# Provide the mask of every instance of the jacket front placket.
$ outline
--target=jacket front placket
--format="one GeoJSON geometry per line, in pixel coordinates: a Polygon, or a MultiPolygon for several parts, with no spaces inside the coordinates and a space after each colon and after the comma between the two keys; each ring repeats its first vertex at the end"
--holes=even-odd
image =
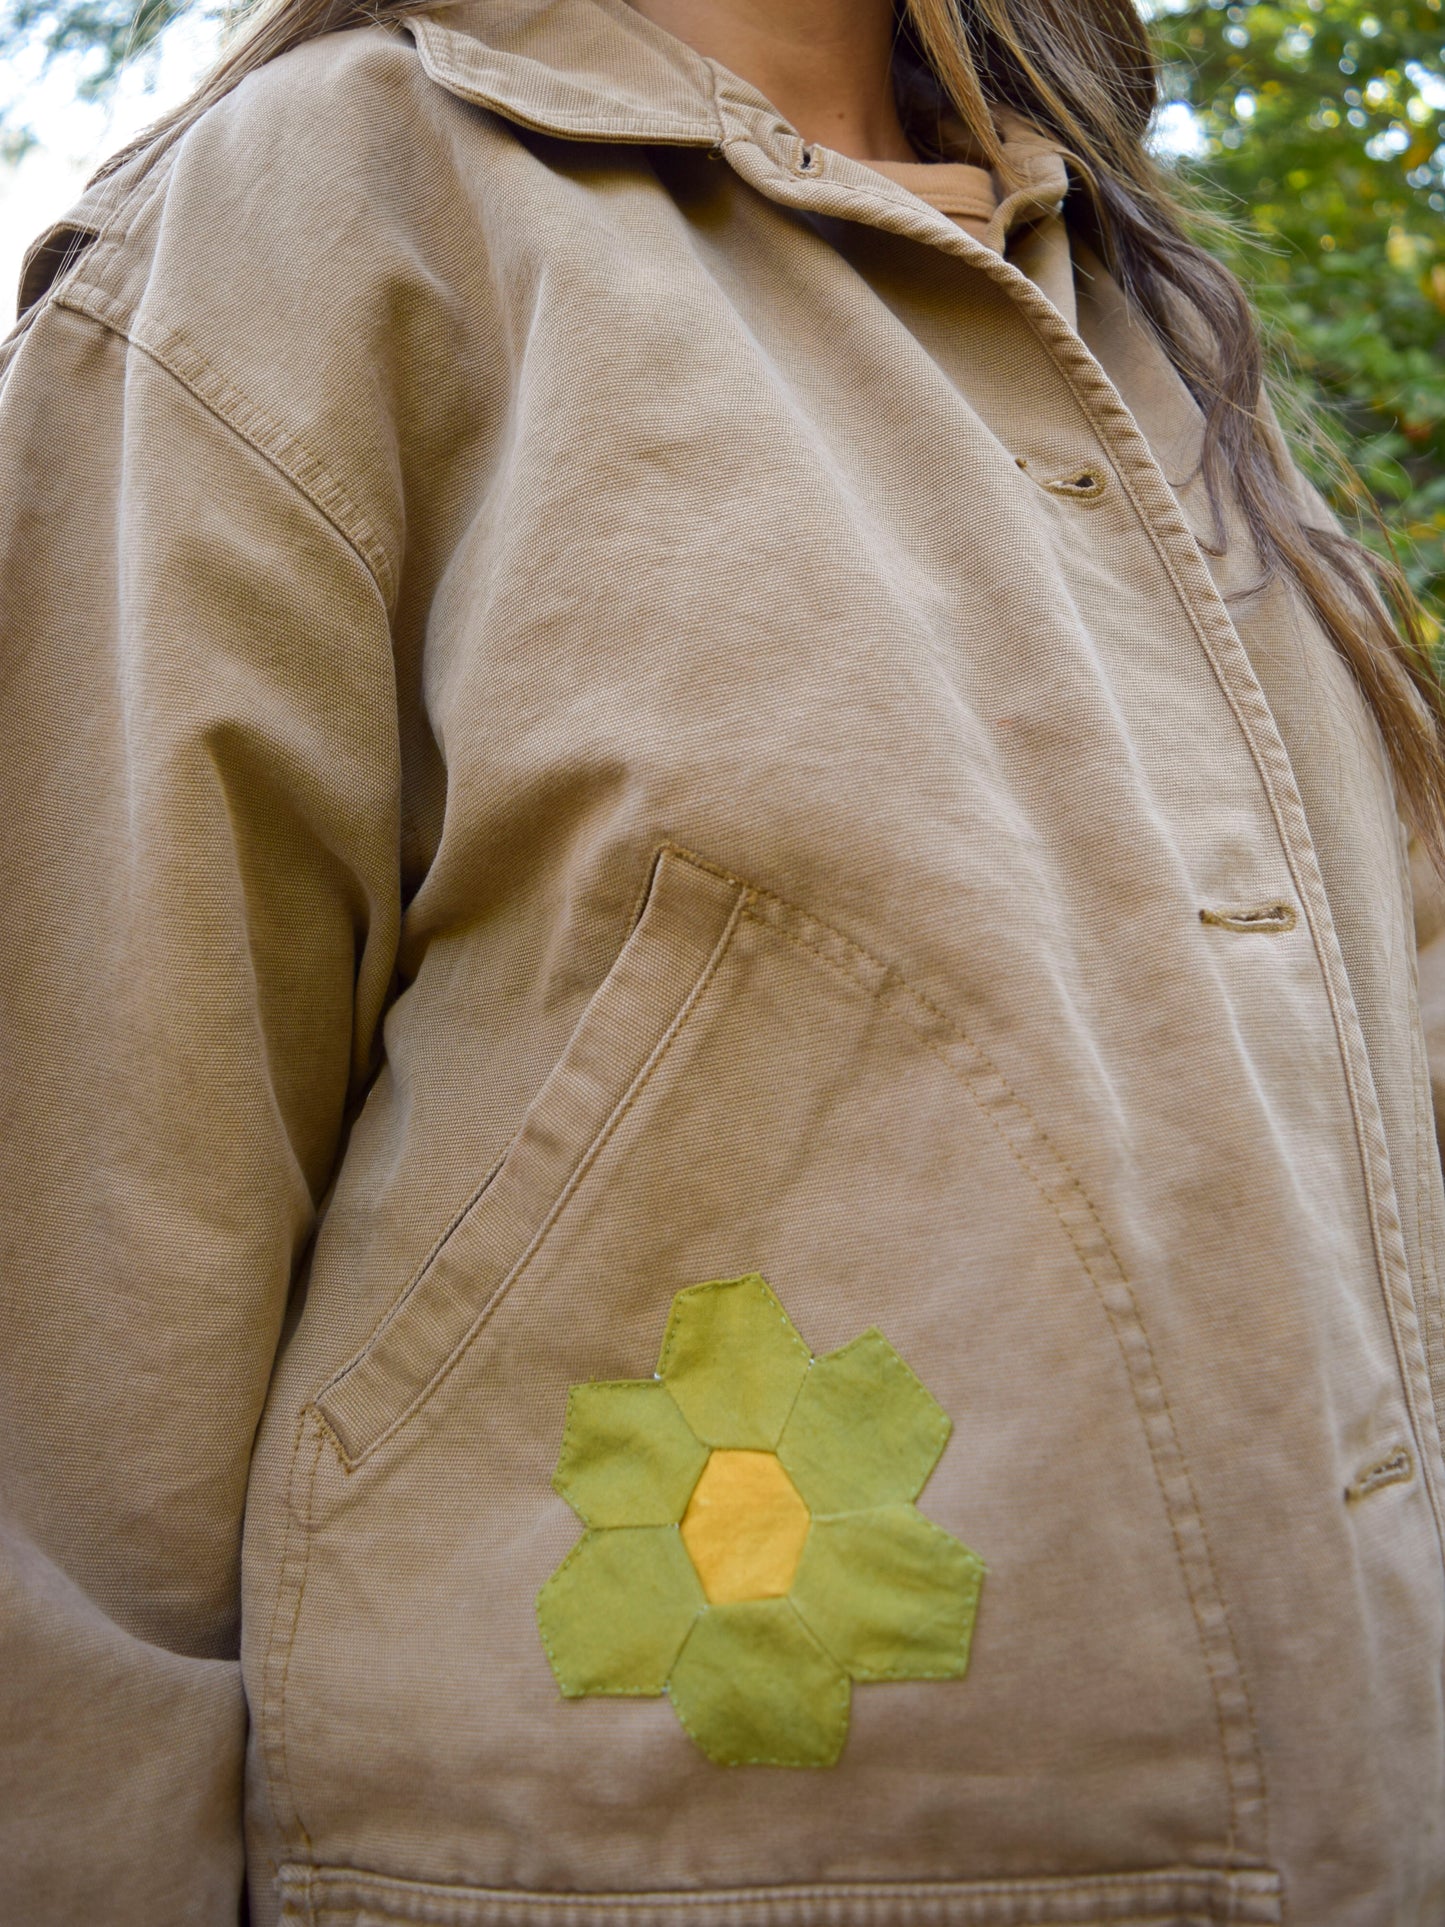
{"type": "MultiPolygon", "coordinates": [[[[1442,1445],[1381,1114],[1367,1050],[1318,861],[1289,754],[1237,629],[1171,485],[1107,373],[1052,301],[1012,262],[874,170],[805,141],[780,123],[749,88],[735,101],[721,88],[722,151],[741,179],[761,194],[800,213],[867,224],[949,254],[991,279],[1015,306],[1031,335],[1068,385],[1156,551],[1246,742],[1307,920],[1338,1042],[1355,1127],[1379,1279],[1404,1393],[1445,1558],[1445,1499],[1440,1474],[1442,1445]]],[[[1038,194],[1025,187],[999,208],[1001,227],[1013,216],[1042,211],[1038,194]]]]}
{"type": "MultiPolygon", "coordinates": [[[[645,80],[625,89],[614,75],[561,75],[424,16],[409,23],[425,69],[439,85],[524,127],[566,139],[701,149],[727,164],[746,187],[796,215],[871,227],[950,256],[995,283],[1074,400],[1155,553],[1243,738],[1307,924],[1348,1092],[1377,1275],[1403,1395],[1445,1562],[1445,1514],[1440,1435],[1383,1122],[1365,1041],[1302,801],[1285,743],[1237,629],[1171,484],[1106,371],[1053,301],[1020,268],[895,182],[858,161],[804,140],[755,89],[710,61],[691,56],[686,71],[659,53],[645,80]]],[[[1058,190],[1053,151],[1042,147],[1032,158],[1038,183],[1017,189],[998,209],[997,229],[1049,213],[1058,190]]],[[[638,23],[623,0],[597,0],[603,9],[638,23]]]]}

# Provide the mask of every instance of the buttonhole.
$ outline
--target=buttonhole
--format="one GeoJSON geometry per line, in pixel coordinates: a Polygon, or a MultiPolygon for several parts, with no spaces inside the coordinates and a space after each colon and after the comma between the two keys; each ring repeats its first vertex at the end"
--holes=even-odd
{"type": "Polygon", "coordinates": [[[1414,1475],[1413,1459],[1409,1449],[1402,1445],[1395,1448],[1383,1458],[1365,1469],[1344,1489],[1347,1502],[1356,1502],[1388,1486],[1410,1482],[1414,1475]]]}
{"type": "Polygon", "coordinates": [[[814,149],[810,146],[805,145],[802,150],[798,165],[801,172],[811,172],[814,167],[814,149]]]}
{"type": "Polygon", "coordinates": [[[1069,474],[1044,481],[1043,485],[1048,491],[1071,499],[1082,500],[1095,499],[1104,492],[1105,480],[1100,471],[1093,467],[1086,467],[1069,474]]]}
{"type": "Polygon", "coordinates": [[[1199,920],[1205,925],[1243,933],[1278,934],[1292,931],[1297,925],[1297,915],[1293,906],[1286,902],[1278,901],[1250,907],[1236,908],[1205,907],[1199,910],[1199,920]]]}

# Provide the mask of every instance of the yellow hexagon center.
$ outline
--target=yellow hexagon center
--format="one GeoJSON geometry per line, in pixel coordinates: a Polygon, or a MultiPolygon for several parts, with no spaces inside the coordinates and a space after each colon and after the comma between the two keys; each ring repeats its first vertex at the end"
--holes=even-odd
{"type": "Polygon", "coordinates": [[[681,1524],[682,1538],[710,1603],[726,1603],[783,1596],[792,1582],[810,1525],[808,1509],[776,1456],[770,1452],[747,1450],[713,1450],[696,1485],[681,1524]]]}

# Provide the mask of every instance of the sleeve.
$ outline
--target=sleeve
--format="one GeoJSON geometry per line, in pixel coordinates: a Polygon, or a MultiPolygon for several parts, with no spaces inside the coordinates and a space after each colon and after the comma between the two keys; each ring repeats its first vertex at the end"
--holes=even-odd
{"type": "Polygon", "coordinates": [[[0,1317],[0,1858],[1,1916],[29,1927],[235,1925],[243,1887],[241,1791],[246,1719],[238,1665],[240,1536],[250,1454],[293,1280],[336,1158],[349,1102],[365,1079],[393,975],[398,917],[398,731],[389,620],[371,573],[319,505],[168,372],[105,326],[49,301],[17,339],[0,394],[0,905],[0,1212],[4,1302],[0,1317]]]}

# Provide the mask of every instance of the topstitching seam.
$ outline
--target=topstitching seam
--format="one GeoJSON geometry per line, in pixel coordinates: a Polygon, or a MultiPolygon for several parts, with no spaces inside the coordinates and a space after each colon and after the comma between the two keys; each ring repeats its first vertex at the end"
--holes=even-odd
{"type": "MultiPolygon", "coordinates": [[[[1353,1032],[1327,939],[1328,906],[1303,809],[1287,766],[1277,774],[1278,754],[1266,754],[1265,742],[1276,733],[1256,681],[1246,685],[1251,710],[1263,707],[1263,737],[1257,735],[1234,677],[1227,673],[1211,630],[1184,585],[1171,544],[1144,505],[1138,483],[1154,472],[1133,446],[1140,431],[1077,335],[1021,271],[956,227],[945,235],[931,224],[909,218],[889,194],[870,188],[830,181],[830,187],[887,214],[900,230],[980,269],[1002,287],[1056,369],[1106,452],[1235,718],[1259,778],[1305,913],[1331,1012],[1354,1126],[1378,1278],[1402,1387],[1417,1443],[1425,1439],[1427,1415],[1436,1448],[1421,1457],[1428,1463],[1427,1486],[1436,1521],[1438,1552],[1445,1563],[1445,1498],[1434,1466],[1444,1447],[1431,1397],[1427,1414],[1422,1403],[1421,1371],[1428,1387],[1428,1361],[1413,1359],[1402,1328],[1394,1259],[1386,1227],[1381,1184],[1361,1080],[1360,1044],[1353,1032]]],[[[774,183],[774,196],[782,205],[807,207],[807,196],[789,179],[774,183]]],[[[1173,538],[1196,544],[1175,502],[1173,538]]],[[[727,146],[755,146],[743,136],[732,136],[727,146]]]]}
{"type": "MultiPolygon", "coordinates": [[[[1066,1182],[1067,1190],[1084,1211],[1128,1304],[1128,1318],[1142,1350],[1143,1378],[1156,1393],[1187,1500],[1187,1516],[1199,1534],[1209,1594],[1199,1598],[1181,1520],[1139,1399],[1138,1371],[1121,1345],[1156,1480],[1176,1548],[1211,1690],[1228,1802],[1230,1852],[1237,1851],[1241,1831],[1238,1763],[1228,1737],[1237,1717],[1227,1714],[1221,1691],[1225,1678],[1238,1686],[1261,1821],[1261,1852],[1268,1850],[1268,1794],[1258,1747],[1257,1718],[1191,1470],[1132,1284],[1097,1208],[1071,1165],[997,1066],[948,1013],[861,945],[803,908],[690,851],[670,842],[659,849],[733,885],[740,892],[712,954],[645,1066],[580,1160],[529,1245],[443,1364],[396,1417],[351,1458],[320,1409],[309,1408],[349,1474],[385,1443],[445,1381],[539,1250],[557,1217],[639,1098],[700,1003],[743,919],[773,932],[874,1001],[931,1053],[980,1106],[1011,1155],[1049,1208],[1099,1295],[1111,1327],[1118,1323],[1091,1255],[1041,1173],[1002,1122],[999,1100],[979,1085],[985,1076],[1066,1182]],[[907,1014],[910,1003],[968,1053],[972,1071],[950,1060],[934,1038],[907,1014]],[[1204,1616],[1205,1601],[1217,1609],[1229,1663],[1221,1675],[1204,1616]],[[817,939],[823,936],[843,952],[843,959],[826,954],[817,939]]],[[[306,1527],[309,1548],[312,1500],[308,1492],[306,1527]]]]}
{"type": "Polygon", "coordinates": [[[1415,1120],[1415,1223],[1420,1272],[1419,1312],[1438,1424],[1442,1422],[1440,1363],[1434,1301],[1435,1284],[1430,1246],[1433,1239],[1433,1201],[1430,1194],[1427,1158],[1427,1112],[1420,1077],[1420,1054],[1412,1026],[1410,1048],[1415,1120]]]}
{"type": "Polygon", "coordinates": [[[1274,1870],[1254,1867],[1215,1868],[1190,1866],[1118,1873],[1005,1880],[804,1883],[704,1891],[676,1889],[618,1893],[448,1888],[442,1883],[414,1882],[347,1866],[288,1868],[284,1875],[287,1887],[304,1879],[308,1901],[324,1890],[367,1890],[384,1901],[389,1889],[404,1899],[448,1904],[455,1898],[498,1898],[552,1908],[582,1905],[591,1914],[635,1914],[640,1901],[649,1915],[662,1906],[704,1913],[735,1907],[740,1900],[768,1906],[814,1901],[932,1900],[959,1890],[977,1899],[1049,1898],[1063,1890],[1071,1896],[1121,1896],[1130,1905],[1148,1905],[1152,1913],[1161,1895],[1166,1905],[1193,1904],[1223,1890],[1227,1899],[1273,1900],[1279,1896],[1282,1882],[1274,1870]]]}
{"type": "MultiPolygon", "coordinates": [[[[326,1379],[313,1397],[319,1399],[344,1380],[374,1349],[387,1328],[404,1313],[406,1305],[442,1251],[497,1178],[527,1126],[525,1114],[483,1178],[464,1198],[408,1277],[398,1297],[381,1311],[364,1339],[346,1362],[326,1379]]],[[[630,940],[657,888],[660,862],[665,854],[685,855],[671,844],[663,844],[655,851],[626,920],[625,931],[630,940]]],[[[728,878],[742,888],[747,888],[739,880],[728,878]]],[[[337,1450],[346,1458],[338,1438],[337,1450]]],[[[693,867],[709,868],[699,863],[693,867]]]]}
{"type": "MultiPolygon", "coordinates": [[[[858,944],[827,925],[818,925],[856,957],[882,973],[882,984],[876,989],[842,968],[803,935],[749,911],[745,913],[853,984],[905,1027],[981,1105],[1011,1155],[1047,1203],[1101,1298],[1112,1327],[1114,1321],[1091,1260],[1045,1185],[1019,1148],[997,1124],[991,1107],[967,1076],[889,1000],[889,992],[916,1001],[984,1066],[1054,1160],[1086,1210],[1130,1303],[1134,1324],[1147,1355],[1150,1376],[1162,1403],[1205,1550],[1205,1561],[1225,1625],[1236,1678],[1246,1704],[1266,1843],[1268,1838],[1268,1799],[1257,1741],[1257,1716],[1243,1671],[1206,1526],[1172,1408],[1131,1283],[1090,1195],[1032,1112],[977,1043],[938,1006],[858,944]]],[[[1228,1740],[1228,1724],[1209,1655],[1210,1645],[1199,1601],[1187,1576],[1188,1563],[1175,1506],[1169,1496],[1147,1425],[1143,1425],[1154,1475],[1175,1542],[1211,1688],[1229,1803],[1229,1849],[1235,1851],[1239,1834],[1238,1792],[1228,1740]]],[[[754,895],[817,924],[811,913],[759,889],[754,895]]]]}
{"type": "MultiPolygon", "coordinates": [[[[64,295],[79,282],[82,261],[88,276],[113,258],[159,196],[168,179],[174,157],[174,149],[157,162],[153,174],[144,178],[134,191],[123,196],[108,212],[96,209],[97,225],[89,230],[94,238],[54,277],[44,295],[30,304],[14,321],[0,339],[0,370],[4,367],[45,310],[51,306],[65,306],[64,295]]],[[[42,233],[63,225],[81,226],[80,222],[64,217],[42,233]]]]}
{"type": "Polygon", "coordinates": [[[290,1623],[285,1640],[277,1720],[277,1737],[283,1776],[296,1829],[308,1852],[314,1849],[300,1809],[291,1769],[286,1718],[290,1670],[309,1576],[312,1535],[310,1530],[316,1483],[323,1447],[323,1438],[318,1435],[311,1459],[305,1507],[305,1530],[302,1542],[302,1564],[290,1623]]]}
{"type": "MultiPolygon", "coordinates": [[[[1287,767],[1279,776],[1246,711],[1245,696],[1265,703],[1257,684],[1241,692],[1227,671],[1210,630],[1184,584],[1169,544],[1141,499],[1134,470],[1143,467],[1126,443],[1115,447],[1114,426],[1121,407],[1111,393],[1098,392],[1100,378],[1092,368],[1079,371],[1069,365],[1077,352],[1088,353],[1058,322],[1066,337],[1055,344],[1049,316],[1033,313],[1027,297],[1016,304],[1109,454],[1112,464],[1236,720],[1265,793],[1286,860],[1305,911],[1335,1029],[1355,1131],[1377,1271],[1404,1392],[1418,1442],[1424,1430],[1416,1368],[1401,1330],[1379,1184],[1357,1061],[1358,1044],[1349,1023],[1328,944],[1324,918],[1328,910],[1304,812],[1287,767]],[[1286,819],[1285,802],[1300,820],[1298,836],[1286,819]]],[[[1439,1484],[1432,1464],[1427,1479],[1437,1526],[1437,1546],[1445,1563],[1445,1521],[1439,1484]]],[[[1177,532],[1194,541],[1179,511],[1177,532]]],[[[1265,704],[1265,726],[1275,729],[1265,704]]],[[[1128,434],[1139,434],[1129,419],[1128,434]]]]}
{"type": "MultiPolygon", "coordinates": [[[[267,1727],[272,1726],[271,1683],[278,1643],[282,1604],[287,1592],[287,1578],[293,1536],[297,1526],[296,1508],[288,1502],[295,1482],[306,1425],[306,1411],[304,1406],[297,1417],[287,1480],[288,1500],[278,1576],[263,1668],[263,1712],[267,1727]]],[[[282,1833],[289,1831],[289,1812],[286,1822],[282,1822],[278,1798],[279,1782],[269,1732],[263,1730],[262,1739],[267,1781],[271,1791],[272,1808],[282,1833]]]]}
{"type": "Polygon", "coordinates": [[[214,417],[267,461],[327,522],[359,558],[389,613],[396,584],[390,557],[358,507],[328,468],[299,440],[206,363],[174,330],[159,331],[155,338],[147,338],[134,330],[126,307],[97,286],[78,279],[55,293],[56,305],[85,316],[114,333],[167,372],[214,417]]]}
{"type": "Polygon", "coordinates": [[[387,1441],[439,1390],[537,1255],[554,1224],[671,1051],[700,1004],[731,944],[748,898],[742,895],[730,912],[725,927],[705,965],[641,1071],[584,1152],[523,1253],[484,1304],[470,1326],[440,1367],[384,1429],[353,1455],[347,1453],[323,1412],[317,1409],[317,1416],[336,1446],[345,1471],[350,1474],[387,1441]]]}
{"type": "Polygon", "coordinates": [[[405,1311],[406,1306],[440,1254],[464,1221],[476,1207],[499,1175],[526,1124],[524,1120],[484,1177],[455,1211],[420,1263],[408,1278],[398,1297],[380,1313],[361,1345],[340,1369],[332,1373],[315,1394],[315,1399],[320,1400],[372,1354],[385,1332],[405,1311]]]}
{"type": "Polygon", "coordinates": [[[1415,1097],[1416,1167],[1415,1229],[1420,1267],[1419,1311],[1431,1392],[1445,1456],[1445,1311],[1436,1256],[1439,1228],[1436,1201],[1438,1147],[1429,1076],[1419,1009],[1418,961],[1412,958],[1412,979],[1415,1004],[1410,1033],[1411,1071],[1415,1097]]]}
{"type": "Polygon", "coordinates": [[[659,141],[674,141],[686,145],[706,145],[716,134],[703,132],[697,121],[664,112],[642,114],[613,111],[602,113],[532,112],[514,100],[504,98],[495,87],[489,87],[484,74],[471,75],[466,70],[468,53],[477,43],[423,14],[401,24],[416,45],[421,66],[430,79],[448,93],[533,131],[555,135],[644,144],[659,141]],[[459,37],[470,42],[458,58],[452,46],[459,37]]]}
{"type": "Polygon", "coordinates": [[[286,1708],[290,1668],[309,1571],[312,1514],[316,1479],[324,1442],[319,1430],[311,1457],[304,1505],[298,1505],[302,1457],[309,1408],[304,1407],[298,1417],[296,1440],[287,1487],[287,1515],[280,1574],[264,1670],[265,1681],[263,1746],[275,1817],[281,1833],[297,1838],[308,1853],[314,1848],[300,1811],[291,1772],[286,1727],[286,1708]],[[300,1571],[292,1593],[293,1536],[300,1536],[300,1571]],[[290,1591],[290,1620],[283,1639],[280,1634],[282,1603],[290,1591]],[[286,1798],[284,1815],[277,1795],[283,1787],[286,1798]],[[279,1682],[274,1678],[278,1662],[281,1668],[279,1682]]]}

